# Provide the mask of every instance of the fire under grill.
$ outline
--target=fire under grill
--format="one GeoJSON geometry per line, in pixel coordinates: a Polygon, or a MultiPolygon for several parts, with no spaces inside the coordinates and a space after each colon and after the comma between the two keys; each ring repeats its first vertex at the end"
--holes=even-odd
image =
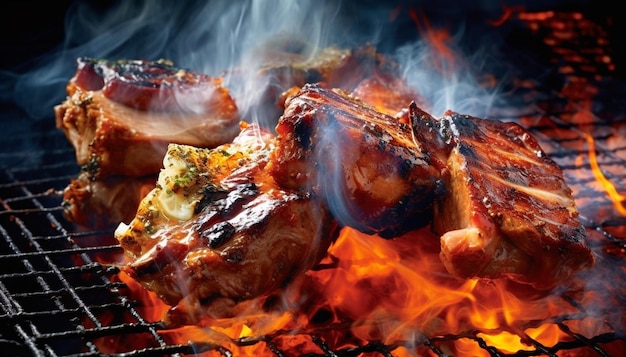
{"type": "MultiPolygon", "coordinates": [[[[519,37],[513,36],[498,62],[516,71],[498,79],[501,95],[488,112],[468,114],[521,123],[536,136],[545,150],[561,167],[573,191],[597,261],[595,268],[579,274],[586,287],[581,294],[559,293],[558,298],[569,307],[540,320],[530,319],[514,330],[509,326],[496,326],[489,330],[475,329],[446,334],[417,333],[410,340],[398,339],[392,342],[351,340],[335,346],[333,332],[347,329],[349,321],[329,321],[321,309],[315,317],[320,323],[310,331],[279,330],[269,334],[237,338],[225,344],[195,339],[187,343],[171,338],[161,323],[150,317],[151,302],[139,297],[113,264],[122,252],[110,230],[95,231],[75,226],[64,219],[61,192],[78,171],[73,151],[61,133],[53,127],[52,119],[37,130],[31,128],[17,129],[4,139],[3,151],[0,155],[0,275],[0,351],[10,356],[143,356],[188,355],[204,353],[228,356],[234,354],[233,348],[254,348],[255,353],[283,356],[301,352],[308,356],[344,356],[447,355],[459,353],[459,345],[473,344],[485,355],[498,356],[577,355],[619,356],[626,349],[626,200],[626,102],[626,84],[614,76],[609,42],[597,41],[606,37],[603,27],[580,13],[520,13],[519,22],[526,28],[519,37]],[[524,349],[509,351],[506,343],[488,337],[496,335],[495,330],[523,343],[524,349]],[[553,340],[526,332],[547,325],[557,330],[553,340]],[[536,48],[525,47],[522,38],[531,34],[545,51],[537,57],[536,48]],[[300,348],[304,342],[310,344],[303,353],[300,348]]],[[[17,113],[6,119],[10,123],[19,123],[23,118],[17,113]]],[[[334,269],[331,263],[316,269],[334,269]]]]}

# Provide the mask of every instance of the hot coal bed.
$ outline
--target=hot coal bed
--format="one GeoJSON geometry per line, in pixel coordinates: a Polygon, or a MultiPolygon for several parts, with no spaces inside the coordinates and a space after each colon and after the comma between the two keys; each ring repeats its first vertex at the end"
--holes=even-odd
{"type": "MultiPolygon", "coordinates": [[[[461,340],[475,344],[483,354],[494,356],[518,355],[527,356],[545,355],[620,356],[626,349],[626,139],[626,82],[619,68],[620,46],[614,23],[605,15],[569,7],[531,11],[523,7],[510,7],[503,10],[501,18],[490,18],[488,26],[493,31],[507,32],[506,41],[490,55],[489,64],[482,68],[484,86],[498,86],[498,98],[483,112],[471,115],[519,123],[535,135],[546,152],[561,167],[572,189],[597,262],[592,269],[581,272],[577,278],[587,283],[583,294],[561,293],[560,299],[571,307],[540,321],[528,321],[525,328],[536,328],[549,323],[559,330],[558,339],[548,343],[527,334],[525,329],[506,331],[523,342],[526,348],[513,352],[483,336],[490,331],[469,330],[458,333],[427,335],[417,331],[415,339],[387,343],[377,340],[337,347],[328,338],[333,329],[346,329],[346,324],[324,324],[324,316],[320,312],[318,332],[286,331],[235,339],[230,346],[257,346],[268,355],[284,356],[296,354],[299,349],[288,342],[296,336],[309,341],[307,356],[392,356],[402,349],[418,355],[449,355],[447,346],[461,340]],[[592,334],[580,333],[580,325],[595,324],[592,334]]],[[[210,341],[172,342],[164,332],[164,324],[147,317],[150,303],[137,297],[127,282],[119,278],[119,269],[111,263],[122,252],[109,229],[93,230],[75,225],[64,218],[61,192],[78,171],[73,150],[61,132],[54,127],[54,120],[31,120],[25,111],[7,106],[3,114],[2,149],[0,153],[0,316],[0,351],[6,356],[138,356],[189,355],[205,353],[228,356],[234,353],[229,347],[210,341]]]]}

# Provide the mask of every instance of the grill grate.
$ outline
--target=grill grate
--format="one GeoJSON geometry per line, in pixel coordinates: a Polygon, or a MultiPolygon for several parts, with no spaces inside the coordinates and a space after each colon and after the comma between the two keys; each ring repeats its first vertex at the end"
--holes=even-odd
{"type": "Polygon", "coordinates": [[[2,209],[0,213],[0,233],[3,242],[0,253],[0,264],[4,267],[0,276],[0,294],[3,308],[1,318],[10,324],[4,324],[0,333],[2,344],[11,349],[14,355],[29,355],[33,353],[45,355],[99,354],[98,349],[92,341],[96,338],[124,334],[148,334],[154,339],[152,346],[163,348],[167,346],[157,332],[159,326],[147,323],[135,309],[136,302],[129,301],[120,291],[124,285],[111,279],[117,272],[116,268],[100,264],[96,257],[119,251],[119,247],[105,241],[110,232],[80,232],[63,220],[60,192],[68,182],[67,165],[72,162],[73,152],[61,150],[51,165],[43,165],[36,168],[18,167],[3,171],[3,180],[0,186],[2,209]],[[130,323],[102,320],[105,315],[118,316],[128,316],[130,323]]]}
{"type": "MultiPolygon", "coordinates": [[[[7,140],[5,147],[18,149],[0,154],[0,273],[0,318],[4,323],[0,327],[0,349],[7,354],[17,356],[137,356],[190,355],[210,351],[227,357],[233,353],[225,347],[208,343],[171,344],[159,333],[165,328],[158,322],[148,321],[142,312],[143,304],[129,297],[128,287],[117,278],[118,269],[110,263],[122,252],[112,238],[111,231],[86,231],[65,221],[61,205],[61,191],[78,170],[74,162],[74,153],[62,134],[52,127],[44,125],[45,130],[28,132],[7,140]],[[37,148],[23,147],[23,142],[37,143],[37,148]]],[[[562,297],[576,312],[554,316],[548,321],[531,321],[526,328],[553,322],[568,338],[547,346],[519,331],[510,331],[532,346],[528,350],[516,352],[517,356],[571,354],[612,356],[626,349],[626,333],[622,314],[626,307],[626,218],[617,211],[605,188],[597,186],[598,178],[590,153],[594,153],[601,174],[623,192],[626,179],[626,142],[620,142],[620,133],[626,133],[625,104],[613,99],[626,97],[625,86],[604,80],[589,82],[599,93],[592,102],[570,97],[565,84],[571,82],[571,74],[551,74],[546,78],[546,64],[532,61],[521,51],[509,51],[506,56],[509,63],[524,64],[524,78],[538,78],[520,83],[514,80],[504,83],[507,96],[484,116],[519,122],[532,131],[552,158],[563,168],[566,178],[577,194],[576,199],[589,234],[591,246],[599,258],[596,268],[581,275],[584,279],[598,282],[589,286],[613,300],[589,310],[575,297],[563,293],[562,297]],[[590,338],[572,331],[569,322],[590,318],[606,318],[609,327],[590,338]],[[610,273],[598,279],[597,272],[610,273]]],[[[307,339],[321,351],[306,356],[351,356],[370,355],[391,356],[401,348],[414,351],[421,355],[448,356],[446,344],[463,339],[473,341],[492,357],[509,355],[490,345],[477,330],[454,335],[422,336],[388,345],[376,341],[348,347],[331,348],[326,333],[346,326],[330,325],[315,332],[279,331],[273,334],[235,340],[234,345],[241,347],[263,344],[277,356],[290,356],[289,340],[298,337],[307,339]]],[[[599,71],[591,71],[588,65],[575,69],[580,78],[596,77],[599,71]]],[[[9,120],[19,122],[19,114],[10,114],[9,120]]]]}

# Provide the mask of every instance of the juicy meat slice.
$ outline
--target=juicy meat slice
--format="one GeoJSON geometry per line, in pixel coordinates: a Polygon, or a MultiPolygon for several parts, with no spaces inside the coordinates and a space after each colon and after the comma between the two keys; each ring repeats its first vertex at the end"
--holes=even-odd
{"type": "Polygon", "coordinates": [[[531,285],[538,289],[550,289],[576,272],[591,266],[595,260],[586,242],[586,232],[579,220],[573,197],[560,169],[545,153],[531,134],[517,124],[481,119],[448,111],[442,119],[436,119],[412,106],[411,113],[416,139],[424,143],[428,142],[432,155],[432,163],[447,172],[444,176],[446,193],[435,203],[433,225],[434,232],[441,235],[441,258],[449,272],[462,277],[509,278],[513,281],[531,285]]]}
{"type": "Polygon", "coordinates": [[[279,185],[287,188],[319,192],[328,202],[333,215],[344,225],[348,225],[367,233],[377,233],[383,237],[393,236],[427,223],[430,219],[430,209],[437,187],[440,172],[429,164],[428,154],[413,140],[411,127],[390,116],[381,113],[359,100],[340,90],[328,90],[318,85],[308,84],[286,101],[286,108],[276,127],[277,135],[276,150],[273,151],[268,169],[279,185]]]}
{"type": "Polygon", "coordinates": [[[114,227],[123,221],[128,221],[134,217],[139,203],[148,192],[154,188],[157,175],[151,175],[142,177],[112,176],[92,180],[89,173],[82,171],[77,178],[72,179],[63,192],[63,200],[62,205],[66,219],[84,227],[99,229],[114,227]]]}
{"type": "Polygon", "coordinates": [[[311,194],[282,189],[264,170],[274,137],[261,131],[257,125],[242,125],[242,131],[232,142],[213,149],[204,149],[175,144],[170,145],[155,189],[148,194],[140,204],[135,217],[128,225],[121,223],[114,234],[129,257],[129,262],[122,269],[173,307],[164,321],[171,325],[191,323],[203,317],[222,317],[231,315],[239,302],[265,296],[278,290],[291,278],[309,269],[320,261],[337,233],[337,226],[322,201],[311,194]]]}
{"type": "Polygon", "coordinates": [[[237,107],[226,88],[222,87],[219,79],[177,68],[166,62],[130,61],[112,62],[79,58],[76,72],[67,85],[68,98],[54,108],[56,126],[63,131],[75,149],[77,162],[94,177],[102,177],[112,175],[141,176],[158,173],[169,142],[205,147],[213,147],[232,140],[238,133],[240,120],[237,107]]]}

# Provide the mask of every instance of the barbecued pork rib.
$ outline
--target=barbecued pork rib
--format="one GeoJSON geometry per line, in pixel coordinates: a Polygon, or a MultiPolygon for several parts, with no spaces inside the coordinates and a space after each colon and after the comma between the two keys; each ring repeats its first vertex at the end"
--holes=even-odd
{"type": "Polygon", "coordinates": [[[257,125],[243,125],[242,131],[232,142],[213,149],[202,149],[184,145],[170,145],[155,189],[145,197],[129,225],[121,224],[114,234],[131,260],[122,269],[173,307],[164,321],[172,326],[196,321],[204,317],[227,317],[239,302],[272,293],[281,288],[289,279],[310,268],[324,256],[330,243],[337,235],[337,225],[322,202],[311,194],[287,190],[277,186],[264,169],[274,137],[261,131],[257,125]]]}
{"type": "Polygon", "coordinates": [[[427,223],[431,219],[430,210],[437,187],[439,172],[429,164],[428,154],[413,141],[411,126],[375,110],[363,102],[340,90],[328,90],[318,85],[308,84],[286,102],[286,108],[276,127],[277,135],[276,149],[272,153],[268,169],[279,185],[290,189],[313,190],[323,195],[328,202],[333,215],[343,224],[368,233],[377,233],[382,236],[393,236],[427,223]]]}
{"type": "Polygon", "coordinates": [[[205,147],[213,147],[232,140],[239,132],[239,116],[237,107],[226,89],[220,85],[220,80],[206,75],[177,68],[166,62],[130,61],[110,61],[79,58],[76,72],[67,85],[68,98],[54,108],[57,127],[62,130],[75,148],[77,162],[95,178],[113,175],[142,176],[158,173],[169,142],[205,147]]]}
{"type": "Polygon", "coordinates": [[[410,112],[416,140],[429,147],[432,164],[446,171],[445,180],[446,194],[434,204],[433,230],[441,236],[441,259],[450,273],[462,277],[507,278],[520,283],[529,284],[540,290],[550,289],[576,272],[591,266],[595,260],[586,242],[586,232],[579,220],[572,194],[559,167],[545,153],[530,133],[517,124],[476,118],[448,111],[442,119],[435,119],[412,104],[410,112]]]}

